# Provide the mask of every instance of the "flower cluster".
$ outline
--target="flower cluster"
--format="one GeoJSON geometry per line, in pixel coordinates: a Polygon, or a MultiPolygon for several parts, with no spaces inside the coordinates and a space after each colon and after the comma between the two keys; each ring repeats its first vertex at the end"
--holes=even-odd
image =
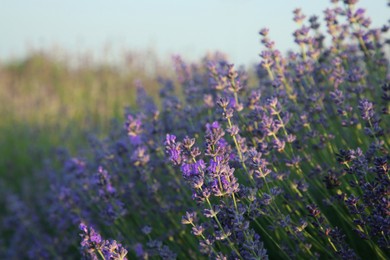
{"type": "Polygon", "coordinates": [[[87,227],[83,222],[79,226],[80,231],[82,232],[80,235],[82,239],[81,243],[81,247],[84,255],[87,259],[99,259],[98,256],[100,256],[108,260],[127,260],[126,256],[127,254],[127,250],[114,240],[108,241],[110,240],[103,240],[100,234],[95,231],[92,227],[87,227]]]}
{"type": "Polygon", "coordinates": [[[203,259],[356,259],[389,259],[390,223],[389,178],[390,146],[390,69],[384,47],[390,43],[384,37],[388,27],[373,30],[365,11],[357,6],[357,0],[346,1],[342,5],[336,3],[324,12],[326,33],[322,32],[320,19],[316,16],[307,17],[301,9],[294,10],[293,19],[299,28],[292,34],[299,50],[283,55],[276,47],[269,29],[261,29],[260,34],[264,49],[260,54],[259,66],[247,73],[243,67],[235,67],[221,54],[211,55],[196,64],[188,64],[178,56],[173,57],[177,80],[162,76],[158,79],[159,99],[157,103],[149,96],[140,81],[136,81],[137,95],[137,109],[127,108],[124,123],[114,122],[110,132],[104,140],[91,135],[89,147],[73,155],[59,149],[56,158],[36,177],[43,185],[34,187],[27,181],[21,194],[14,192],[0,182],[0,212],[5,215],[0,224],[0,259],[55,259],[59,257],[95,259],[203,259]],[[106,240],[102,237],[111,237],[118,240],[106,240]],[[78,226],[81,238],[76,235],[78,226]]]}

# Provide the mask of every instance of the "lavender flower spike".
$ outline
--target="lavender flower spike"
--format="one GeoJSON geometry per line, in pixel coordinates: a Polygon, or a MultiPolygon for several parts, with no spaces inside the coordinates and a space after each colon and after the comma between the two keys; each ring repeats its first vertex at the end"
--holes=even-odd
{"type": "Polygon", "coordinates": [[[180,143],[176,143],[176,136],[174,135],[167,134],[166,137],[165,145],[166,147],[166,152],[169,156],[169,158],[175,165],[179,165],[181,162],[181,147],[180,143]]]}

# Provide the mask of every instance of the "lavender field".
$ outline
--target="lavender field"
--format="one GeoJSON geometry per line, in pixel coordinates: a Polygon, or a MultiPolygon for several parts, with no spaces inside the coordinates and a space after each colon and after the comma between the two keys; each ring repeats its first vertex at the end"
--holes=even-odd
{"type": "Polygon", "coordinates": [[[188,62],[179,56],[174,56],[171,63],[156,63],[154,68],[139,66],[132,58],[124,67],[96,65],[83,62],[84,66],[76,67],[45,54],[35,54],[23,61],[0,65],[0,102],[8,105],[1,107],[0,148],[0,259],[390,259],[390,102],[389,23],[380,28],[372,28],[370,19],[356,0],[332,1],[324,13],[325,20],[304,14],[300,8],[293,11],[293,22],[298,26],[292,35],[298,51],[281,53],[272,39],[272,27],[260,29],[259,63],[249,68],[233,64],[222,54],[207,55],[198,62],[188,62]]]}

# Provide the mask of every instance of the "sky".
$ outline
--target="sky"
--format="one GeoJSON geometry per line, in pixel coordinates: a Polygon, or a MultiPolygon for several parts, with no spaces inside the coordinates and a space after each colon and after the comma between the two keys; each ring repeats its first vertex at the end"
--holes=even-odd
{"type": "MultiPolygon", "coordinates": [[[[121,49],[138,52],[152,49],[162,60],[173,54],[178,54],[189,60],[196,60],[210,52],[220,51],[227,54],[231,62],[237,64],[246,64],[259,61],[259,54],[262,49],[258,32],[265,27],[270,28],[270,36],[276,43],[276,47],[283,52],[294,47],[292,32],[298,27],[292,20],[292,10],[299,6],[307,16],[315,14],[321,17],[324,9],[331,6],[330,0],[137,0],[61,0],[1,0],[0,15],[0,61],[24,56],[32,50],[52,50],[57,48],[76,55],[90,51],[96,56],[103,56],[105,47],[109,46],[113,53],[121,53],[121,49]]],[[[358,6],[365,8],[375,27],[382,26],[390,18],[386,0],[360,0],[358,6]]],[[[325,23],[321,21],[322,29],[325,23]]]]}

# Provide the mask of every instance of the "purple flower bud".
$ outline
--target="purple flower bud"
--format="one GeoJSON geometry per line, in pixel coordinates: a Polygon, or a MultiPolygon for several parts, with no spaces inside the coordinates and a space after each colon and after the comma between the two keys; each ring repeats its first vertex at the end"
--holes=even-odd
{"type": "Polygon", "coordinates": [[[181,156],[181,145],[180,143],[176,143],[176,136],[168,134],[166,136],[165,147],[166,145],[166,153],[169,154],[169,158],[175,165],[179,165],[180,164],[182,159],[181,156]]]}
{"type": "Polygon", "coordinates": [[[374,116],[374,110],[373,103],[368,101],[367,99],[364,99],[359,101],[359,107],[358,105],[360,112],[361,110],[361,115],[363,119],[367,121],[372,119],[374,116]]]}
{"type": "Polygon", "coordinates": [[[92,243],[96,243],[97,244],[101,243],[102,239],[100,235],[101,234],[99,234],[93,231],[95,230],[91,229],[90,236],[90,240],[92,243]]]}
{"type": "Polygon", "coordinates": [[[186,212],[186,213],[182,218],[182,219],[181,223],[184,224],[190,224],[196,222],[196,212],[186,212]]]}
{"type": "Polygon", "coordinates": [[[191,176],[193,173],[193,169],[192,164],[184,163],[181,166],[181,171],[184,177],[187,178],[191,177],[191,176]]]}
{"type": "Polygon", "coordinates": [[[237,125],[233,125],[231,128],[227,129],[227,133],[228,131],[231,135],[232,136],[236,136],[238,134],[239,130],[238,126],[237,125]]]}
{"type": "Polygon", "coordinates": [[[80,229],[83,233],[87,233],[88,232],[87,227],[84,223],[80,223],[79,226],[79,231],[80,229]]]}
{"type": "Polygon", "coordinates": [[[213,98],[213,96],[209,94],[205,94],[203,98],[204,105],[208,108],[213,108],[215,106],[213,98]]]}
{"type": "Polygon", "coordinates": [[[223,97],[224,98],[220,98],[217,102],[217,103],[221,108],[226,109],[229,104],[229,100],[228,99],[223,97]]]}
{"type": "Polygon", "coordinates": [[[201,236],[203,233],[205,229],[203,225],[196,225],[192,227],[192,233],[196,236],[201,236]]]}
{"type": "Polygon", "coordinates": [[[343,0],[344,4],[350,5],[354,5],[359,1],[357,0],[343,0]]]}
{"type": "Polygon", "coordinates": [[[152,229],[152,227],[148,226],[144,226],[141,231],[142,231],[143,234],[147,235],[151,233],[152,229]]]}
{"type": "Polygon", "coordinates": [[[140,118],[136,118],[131,115],[128,115],[125,124],[125,128],[130,138],[131,143],[135,145],[139,145],[141,142],[141,138],[140,136],[142,133],[143,132],[142,125],[140,118]]]}
{"type": "Polygon", "coordinates": [[[221,210],[220,209],[218,206],[213,206],[213,208],[211,209],[204,209],[203,211],[203,215],[207,218],[212,218],[216,217],[221,210]]]}
{"type": "Polygon", "coordinates": [[[142,244],[138,243],[134,245],[134,250],[137,257],[140,258],[144,256],[145,252],[144,252],[142,244]]]}
{"type": "Polygon", "coordinates": [[[176,144],[176,136],[174,135],[167,134],[166,137],[165,145],[172,145],[176,144]]]}
{"type": "Polygon", "coordinates": [[[260,30],[259,34],[266,37],[268,35],[269,31],[269,29],[268,28],[264,28],[260,30]]]}

